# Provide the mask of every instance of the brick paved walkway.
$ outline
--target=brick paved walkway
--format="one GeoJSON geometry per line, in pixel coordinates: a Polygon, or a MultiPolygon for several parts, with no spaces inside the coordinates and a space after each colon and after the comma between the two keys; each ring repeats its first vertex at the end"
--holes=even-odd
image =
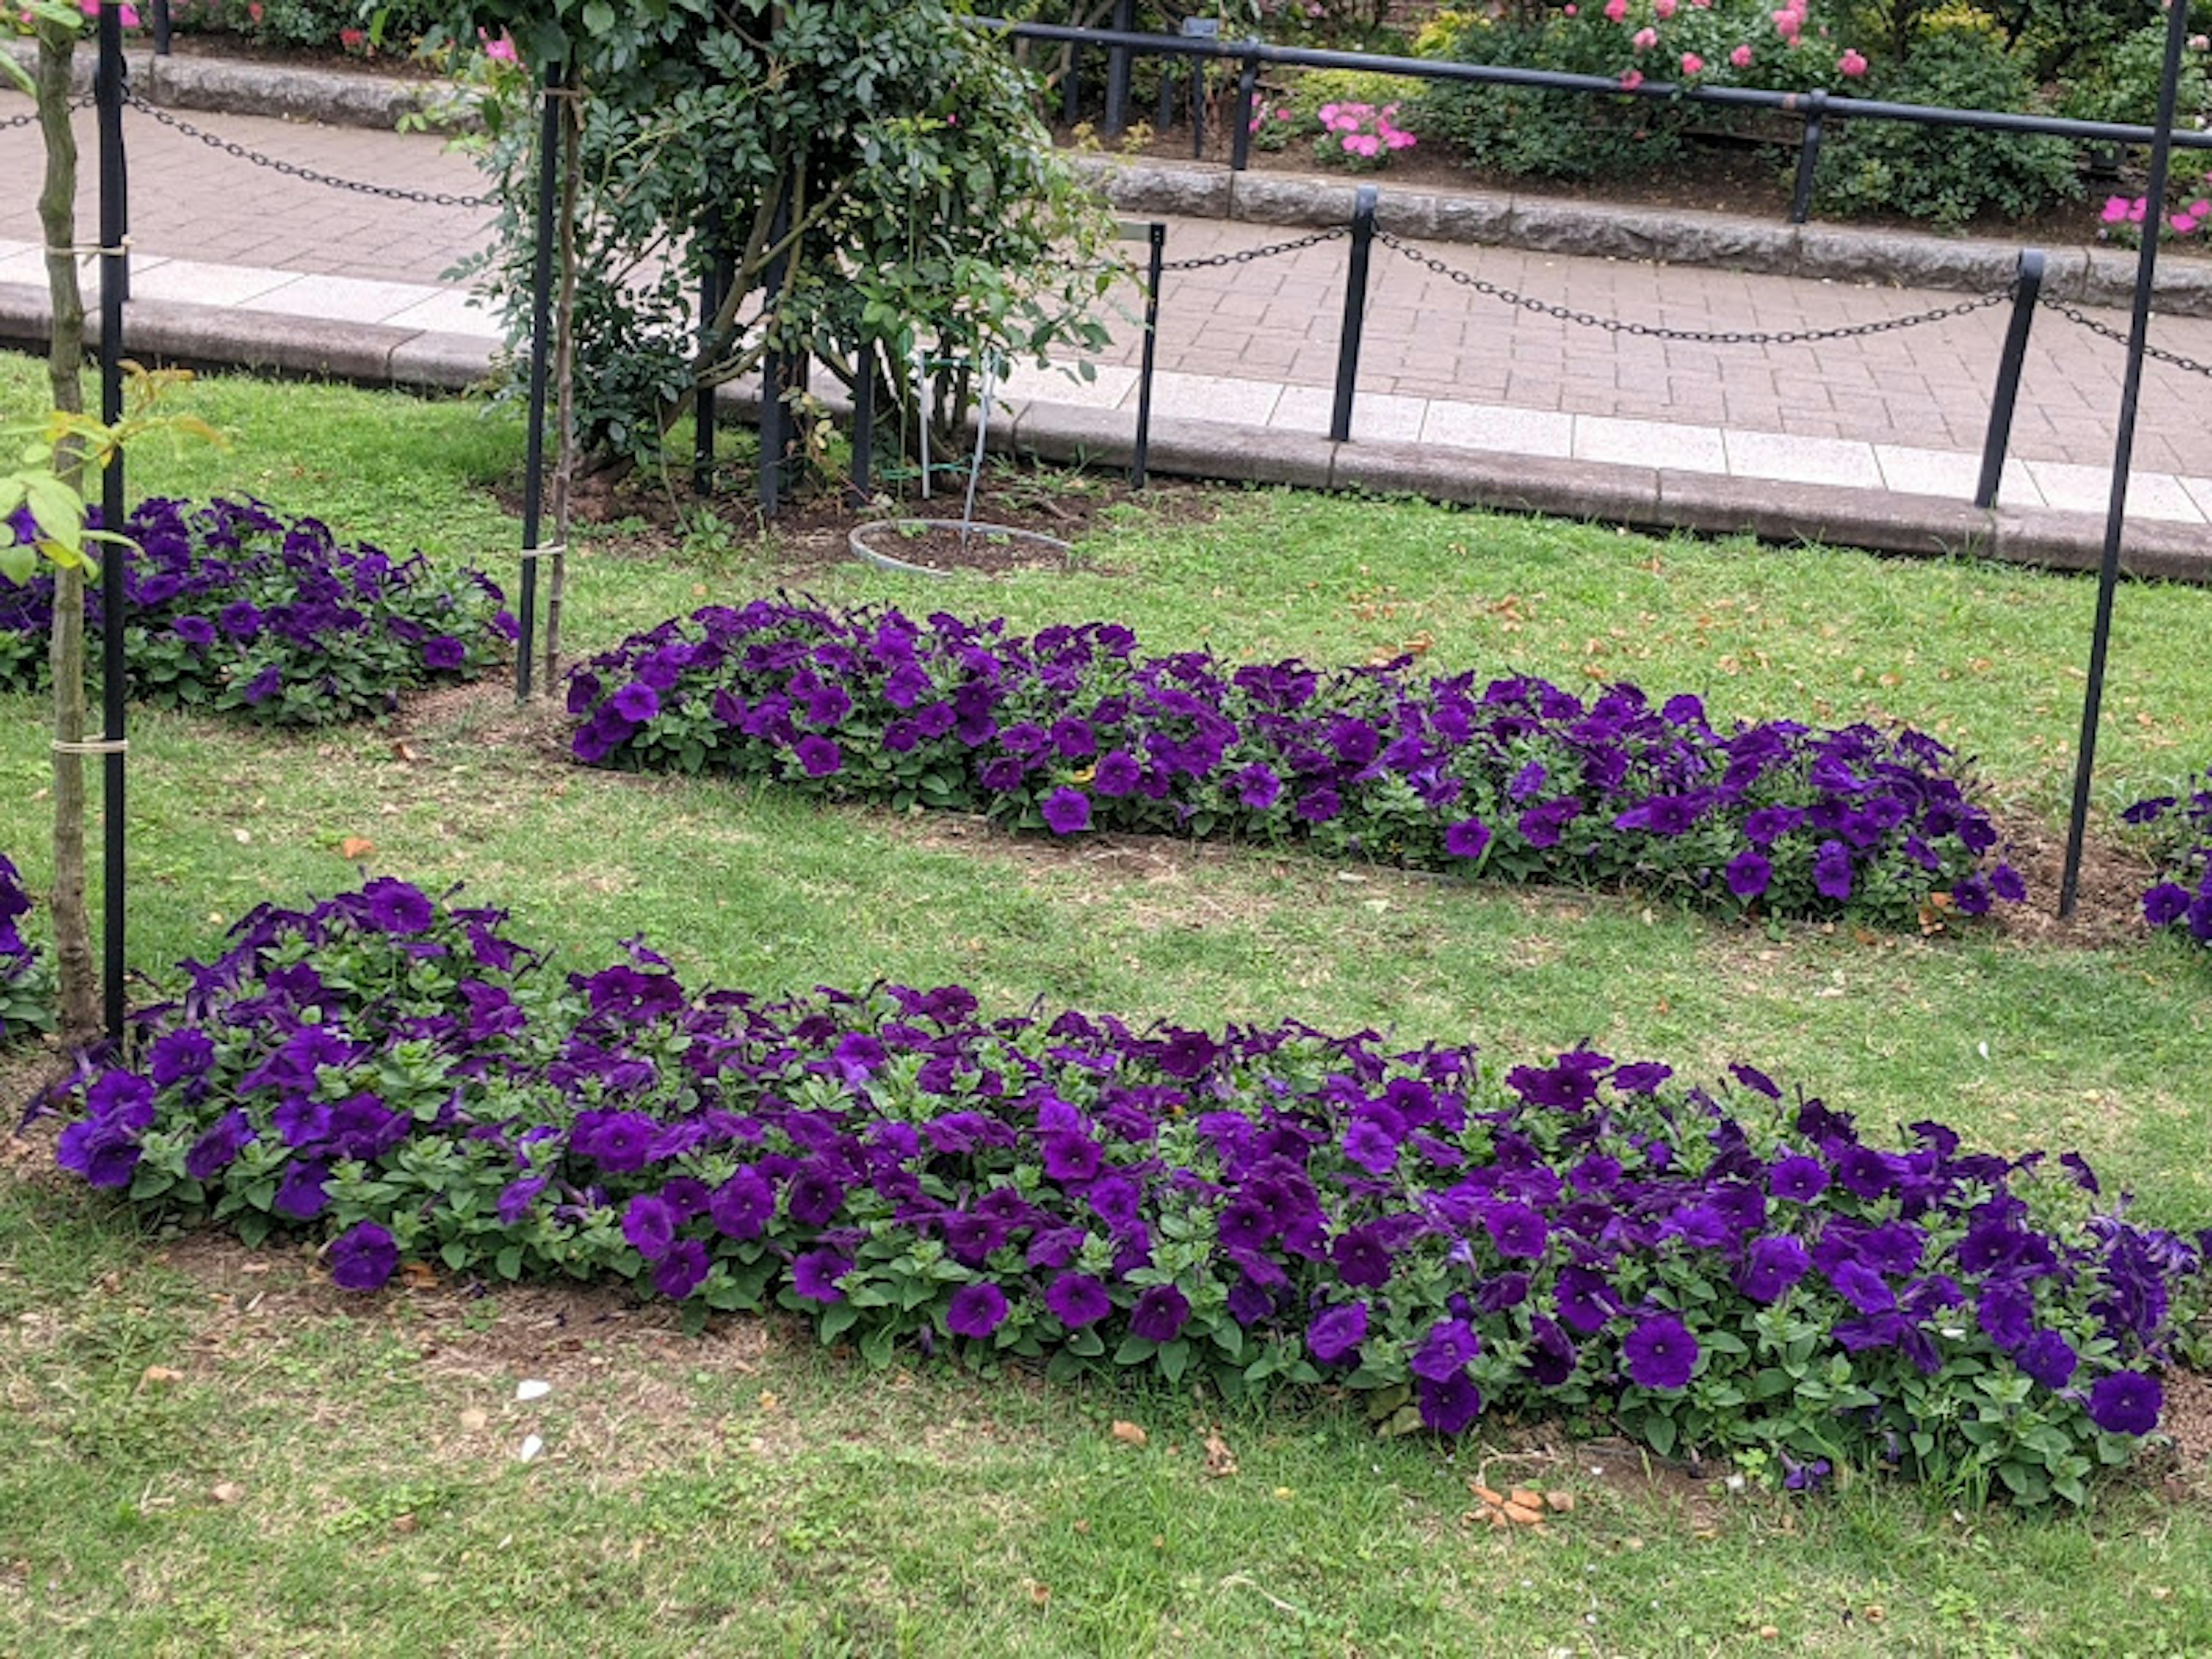
{"type": "MultiPolygon", "coordinates": [[[[1970,490],[2008,309],[2001,306],[1917,329],[1809,347],[1711,346],[1663,342],[1573,325],[1478,295],[1377,246],[1354,436],[1957,495],[1970,490]]],[[[332,189],[249,166],[131,111],[128,115],[137,291],[144,296],[489,335],[495,326],[441,276],[488,240],[489,210],[428,206],[332,189]]],[[[1263,262],[1170,275],[1163,292],[1159,410],[1311,430],[1326,428],[1348,246],[1342,240],[1263,262]]],[[[1967,296],[1437,244],[1425,249],[1458,270],[1555,304],[1639,323],[1698,330],[1818,330],[1950,305],[1967,296]]],[[[2046,311],[2038,319],[2015,425],[2007,501],[2101,511],[2124,359],[2120,349],[2046,311]]],[[[435,138],[207,113],[183,118],[222,137],[336,176],[408,189],[470,195],[483,187],[473,163],[435,138]]],[[[2212,520],[2212,426],[2200,419],[2206,379],[2154,363],[2147,377],[2137,451],[2138,513],[2198,523],[2212,520]]],[[[34,129],[0,131],[0,282],[40,283],[34,203],[41,159],[34,129]]],[[[1130,407],[1139,337],[1135,289],[1123,288],[1097,385],[1028,372],[1008,389],[1057,401],[1130,407]]],[[[1170,225],[1171,260],[1249,248],[1303,234],[1272,227],[1189,219],[1170,225]]],[[[2212,320],[2158,319],[2153,338],[2187,356],[2212,360],[2212,320]]],[[[90,113],[78,125],[90,157],[90,113]]],[[[94,223],[88,185],[82,223],[94,223]]],[[[0,117],[25,107],[7,95],[0,117]]]]}

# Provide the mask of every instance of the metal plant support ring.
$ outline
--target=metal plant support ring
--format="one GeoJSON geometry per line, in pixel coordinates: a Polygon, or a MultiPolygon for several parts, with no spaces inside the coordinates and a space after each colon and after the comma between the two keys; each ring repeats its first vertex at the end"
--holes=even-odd
{"type": "MultiPolygon", "coordinates": [[[[855,556],[876,567],[900,574],[946,579],[962,573],[905,561],[870,544],[870,538],[878,532],[919,533],[957,530],[963,554],[971,538],[979,535],[994,541],[1012,541],[1052,549],[1068,558],[1074,553],[1072,544],[1041,532],[976,522],[975,516],[975,496],[985,450],[995,376],[988,362],[983,371],[975,434],[962,515],[958,520],[914,518],[878,520],[854,526],[848,533],[848,548],[855,556]]],[[[927,363],[916,354],[924,391],[923,441],[926,447],[928,415],[927,398],[927,363]]],[[[927,497],[927,461],[925,446],[924,477],[927,497]]]]}

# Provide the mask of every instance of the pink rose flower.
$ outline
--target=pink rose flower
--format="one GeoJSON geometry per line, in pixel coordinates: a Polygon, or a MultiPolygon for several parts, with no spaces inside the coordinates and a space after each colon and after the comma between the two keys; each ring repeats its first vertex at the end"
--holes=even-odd
{"type": "Polygon", "coordinates": [[[1681,71],[1685,76],[1693,76],[1702,72],[1705,66],[1702,58],[1693,52],[1685,52],[1680,60],[1681,71]]]}
{"type": "Polygon", "coordinates": [[[1658,37],[1656,30],[1648,27],[1638,31],[1632,36],[1632,47],[1639,52],[1656,46],[1658,37]]]}
{"type": "Polygon", "coordinates": [[[1838,66],[1840,73],[1847,77],[1863,77],[1868,71],[1869,61],[1855,49],[1846,49],[1840,57],[1838,66]]]}
{"type": "Polygon", "coordinates": [[[1662,21],[1671,19],[1678,9],[1678,0],[1653,0],[1653,9],[1656,15],[1662,21]]]}
{"type": "Polygon", "coordinates": [[[2128,198],[2115,195],[2108,198],[2100,213],[2100,222],[2107,225],[2116,225],[2127,221],[2130,205],[2128,198]]]}
{"type": "Polygon", "coordinates": [[[1740,44],[1729,53],[1729,60],[1733,66],[1739,70],[1747,69],[1753,60],[1753,48],[1747,44],[1740,44]]]}
{"type": "Polygon", "coordinates": [[[1632,91],[1642,85],[1644,78],[1641,71],[1635,69],[1629,69],[1619,77],[1619,83],[1624,91],[1632,91]]]}
{"type": "Polygon", "coordinates": [[[1607,0],[1603,13],[1608,20],[1617,24],[1625,19],[1627,10],[1627,0],[1607,0]]]}

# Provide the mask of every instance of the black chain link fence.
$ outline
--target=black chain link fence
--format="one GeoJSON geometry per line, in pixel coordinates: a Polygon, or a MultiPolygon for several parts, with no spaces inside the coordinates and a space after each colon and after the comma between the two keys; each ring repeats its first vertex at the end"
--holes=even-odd
{"type": "Polygon", "coordinates": [[[497,205],[495,198],[408,189],[343,179],[276,157],[210,133],[125,90],[125,105],[145,114],[158,124],[230,156],[304,182],[385,199],[443,208],[484,209],[497,205]]]}

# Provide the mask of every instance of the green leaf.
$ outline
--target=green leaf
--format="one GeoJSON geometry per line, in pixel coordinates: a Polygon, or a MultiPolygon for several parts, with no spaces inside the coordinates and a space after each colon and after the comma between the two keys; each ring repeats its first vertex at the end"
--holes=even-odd
{"type": "Polygon", "coordinates": [[[1139,1364],[1152,1358],[1158,1350],[1158,1345],[1150,1340],[1132,1334],[1126,1337],[1113,1356],[1115,1365],[1125,1366],[1139,1364]]]}
{"type": "Polygon", "coordinates": [[[1647,1442],[1658,1455],[1663,1457],[1671,1455],[1677,1442],[1678,1432],[1676,1424],[1671,1417],[1656,1414],[1647,1418],[1643,1426],[1644,1434],[1647,1442]]]}
{"type": "Polygon", "coordinates": [[[1158,1348],[1157,1358],[1161,1370],[1170,1384],[1179,1383],[1189,1361],[1189,1344],[1185,1339],[1178,1338],[1158,1348]]]}
{"type": "Polygon", "coordinates": [[[883,1322],[874,1326],[861,1337],[858,1345],[861,1354],[869,1364],[877,1369],[884,1369],[890,1364],[895,1354],[896,1331],[890,1322],[883,1322]]]}
{"type": "Polygon", "coordinates": [[[501,1249],[495,1257],[494,1264],[495,1271],[503,1278],[511,1280],[518,1279],[521,1274],[524,1252],[520,1246],[510,1245],[501,1249]]]}

